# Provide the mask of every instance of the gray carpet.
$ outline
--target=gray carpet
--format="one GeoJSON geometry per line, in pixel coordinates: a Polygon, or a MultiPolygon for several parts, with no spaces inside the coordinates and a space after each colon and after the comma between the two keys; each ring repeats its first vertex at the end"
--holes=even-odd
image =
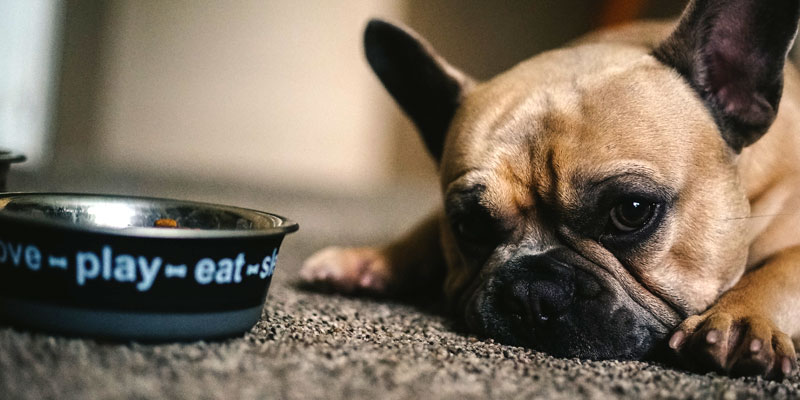
{"type": "Polygon", "coordinates": [[[11,327],[0,327],[0,399],[188,398],[379,399],[432,398],[638,398],[800,398],[800,375],[777,383],[756,378],[730,379],[712,374],[697,375],[651,363],[606,361],[600,362],[555,358],[526,349],[501,345],[458,332],[447,319],[403,304],[312,293],[295,288],[296,273],[303,259],[323,245],[380,241],[409,226],[435,199],[432,190],[401,190],[366,199],[342,199],[295,195],[276,196],[256,190],[201,190],[183,186],[110,181],[66,187],[60,181],[23,180],[15,188],[136,193],[222,202],[282,212],[301,222],[301,231],[287,238],[261,321],[242,337],[216,342],[176,343],[155,345],[110,343],[21,331],[11,327]]]}

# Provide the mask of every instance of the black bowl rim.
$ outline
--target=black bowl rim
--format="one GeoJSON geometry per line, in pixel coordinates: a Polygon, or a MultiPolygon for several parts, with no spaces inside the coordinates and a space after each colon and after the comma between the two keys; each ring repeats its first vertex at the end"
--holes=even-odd
{"type": "Polygon", "coordinates": [[[65,192],[5,192],[0,194],[0,200],[16,197],[75,197],[141,201],[175,203],[192,206],[211,207],[219,210],[233,212],[245,215],[249,214],[274,218],[280,221],[279,225],[271,228],[246,230],[218,229],[169,229],[154,227],[132,227],[123,229],[88,225],[82,225],[40,217],[17,214],[0,209],[0,223],[7,222],[13,222],[46,228],[55,228],[80,233],[142,238],[165,239],[233,239],[282,236],[299,230],[299,225],[292,220],[276,214],[252,209],[205,202],[146,196],[65,192]]]}

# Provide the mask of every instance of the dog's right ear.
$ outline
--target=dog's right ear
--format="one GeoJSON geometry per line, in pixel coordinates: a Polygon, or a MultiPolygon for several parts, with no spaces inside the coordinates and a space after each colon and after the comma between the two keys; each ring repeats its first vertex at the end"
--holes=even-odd
{"type": "Polygon", "coordinates": [[[714,117],[724,138],[733,150],[737,152],[759,139],[768,129],[776,117],[783,86],[783,70],[787,54],[796,35],[800,16],[800,0],[691,0],[676,29],[669,38],[654,51],[654,55],[664,63],[673,67],[685,77],[704,101],[714,117]]]}
{"type": "Polygon", "coordinates": [[[419,131],[430,153],[438,162],[441,158],[446,133],[465,92],[472,84],[471,79],[450,65],[423,39],[415,33],[381,20],[370,20],[364,33],[364,43],[367,60],[372,68],[388,91],[414,123],[419,131]]]}

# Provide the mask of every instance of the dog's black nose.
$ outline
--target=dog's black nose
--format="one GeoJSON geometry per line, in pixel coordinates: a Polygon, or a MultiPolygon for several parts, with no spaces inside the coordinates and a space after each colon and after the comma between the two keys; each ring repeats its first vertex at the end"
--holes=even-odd
{"type": "Polygon", "coordinates": [[[527,324],[543,324],[555,319],[564,314],[572,303],[574,295],[574,272],[570,267],[548,257],[538,257],[534,256],[515,261],[514,268],[517,272],[512,274],[502,289],[502,300],[511,317],[527,324]]]}

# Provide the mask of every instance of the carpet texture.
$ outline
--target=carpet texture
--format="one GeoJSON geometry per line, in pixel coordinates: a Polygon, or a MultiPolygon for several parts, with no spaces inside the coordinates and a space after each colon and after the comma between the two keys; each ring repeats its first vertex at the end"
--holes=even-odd
{"type": "MultiPolygon", "coordinates": [[[[418,205],[436,202],[432,191],[390,193],[364,200],[342,199],[317,199],[306,196],[277,197],[254,190],[191,190],[184,187],[127,187],[107,183],[81,186],[70,190],[145,194],[213,201],[283,212],[301,222],[301,231],[286,239],[261,321],[243,336],[223,341],[161,344],[111,343],[88,339],[59,337],[0,325],[0,399],[85,399],[106,398],[251,399],[268,398],[291,399],[389,399],[428,398],[434,399],[531,398],[564,399],[589,398],[739,399],[748,398],[800,399],[800,375],[778,382],[752,378],[731,379],[713,374],[698,375],[647,362],[590,361],[554,358],[528,349],[497,344],[457,331],[447,318],[398,303],[307,292],[296,287],[297,271],[303,259],[324,245],[380,241],[407,227],[426,210],[418,205]]],[[[23,189],[39,189],[41,184],[21,185],[23,189]]],[[[56,181],[47,184],[52,191],[61,189],[56,181]]]]}

